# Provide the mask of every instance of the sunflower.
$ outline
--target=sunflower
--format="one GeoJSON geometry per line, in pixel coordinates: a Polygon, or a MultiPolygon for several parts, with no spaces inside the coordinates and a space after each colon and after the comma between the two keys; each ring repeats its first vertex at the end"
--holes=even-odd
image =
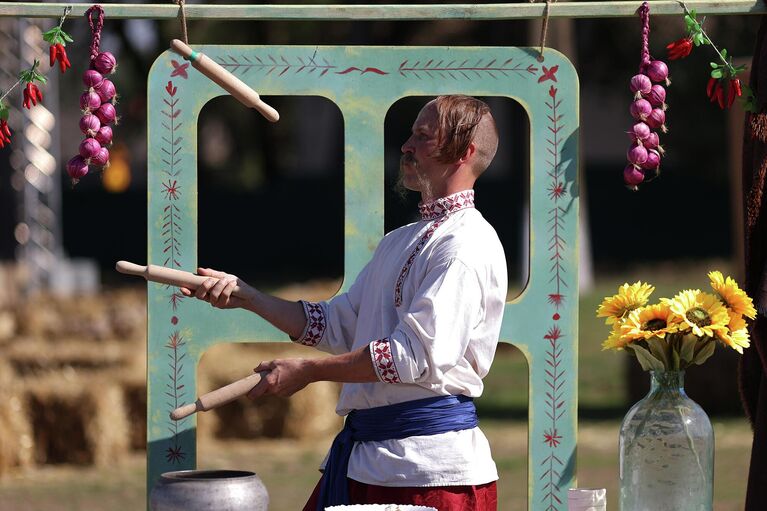
{"type": "Polygon", "coordinates": [[[639,281],[630,285],[627,283],[618,288],[618,294],[605,298],[597,311],[597,317],[606,317],[605,324],[611,324],[618,323],[631,311],[645,305],[655,288],[649,284],[639,281]]]}
{"type": "Polygon", "coordinates": [[[717,271],[713,271],[708,274],[711,285],[727,308],[737,315],[742,315],[754,320],[756,316],[756,311],[753,305],[752,299],[743,291],[739,287],[736,281],[729,276],[724,278],[721,272],[717,271]]]}
{"type": "Polygon", "coordinates": [[[610,335],[607,340],[602,343],[602,350],[614,349],[617,350],[623,350],[625,346],[631,342],[632,340],[622,335],[620,327],[618,323],[615,323],[610,335]]]}
{"type": "Polygon", "coordinates": [[[728,311],[715,295],[697,290],[683,290],[672,299],[661,299],[661,303],[667,303],[674,314],[679,317],[679,331],[690,328],[693,334],[699,337],[713,337],[717,331],[725,330],[730,320],[728,311]]]}
{"type": "Polygon", "coordinates": [[[623,336],[631,340],[646,340],[652,337],[664,338],[666,334],[673,333],[678,330],[679,321],[671,310],[669,303],[661,303],[638,308],[630,312],[628,317],[621,327],[621,332],[623,336]]]}
{"type": "Polygon", "coordinates": [[[732,315],[728,324],[728,328],[726,330],[718,331],[717,334],[718,339],[726,345],[731,347],[739,353],[743,354],[743,348],[748,348],[750,345],[750,341],[748,331],[745,320],[739,315],[732,315]]]}

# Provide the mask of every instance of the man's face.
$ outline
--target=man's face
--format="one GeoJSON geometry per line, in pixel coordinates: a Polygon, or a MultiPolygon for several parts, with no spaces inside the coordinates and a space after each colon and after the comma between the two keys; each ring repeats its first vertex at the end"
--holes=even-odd
{"type": "Polygon", "coordinates": [[[430,197],[433,186],[439,182],[440,178],[446,176],[447,165],[439,162],[432,156],[438,148],[438,114],[434,102],[428,104],[422,109],[413,125],[411,135],[401,148],[403,154],[400,161],[400,169],[399,184],[409,190],[421,192],[430,197]]]}

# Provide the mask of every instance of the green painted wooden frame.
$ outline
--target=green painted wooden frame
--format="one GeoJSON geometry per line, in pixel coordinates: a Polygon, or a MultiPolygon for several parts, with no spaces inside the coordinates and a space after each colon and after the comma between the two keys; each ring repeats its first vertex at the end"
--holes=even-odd
{"type": "MultiPolygon", "coordinates": [[[[578,192],[577,182],[578,80],[572,64],[556,50],[547,49],[541,63],[536,49],[496,47],[407,47],[201,46],[196,48],[223,65],[263,95],[320,95],[334,102],[343,113],[345,134],[345,227],[343,292],[351,285],[384,233],[384,120],[389,107],[401,97],[461,93],[482,96],[507,96],[521,103],[530,120],[530,277],[524,292],[506,307],[500,340],[514,344],[526,355],[529,365],[529,440],[528,509],[565,511],[567,489],[574,485],[577,424],[578,192]]],[[[196,468],[196,417],[174,422],[169,419],[170,410],[195,399],[196,367],[204,351],[218,343],[288,341],[288,337],[250,312],[216,310],[199,301],[184,299],[174,288],[150,283],[148,290],[148,443],[147,462],[148,492],[162,472],[196,468]]],[[[148,78],[148,262],[191,271],[197,267],[197,116],[208,101],[226,92],[168,51],[155,61],[148,78]]]]}

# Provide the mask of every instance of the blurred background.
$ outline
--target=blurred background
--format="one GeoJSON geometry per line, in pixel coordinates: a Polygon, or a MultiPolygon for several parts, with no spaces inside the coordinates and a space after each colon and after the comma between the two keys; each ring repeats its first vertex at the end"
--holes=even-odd
{"type": "MultiPolygon", "coordinates": [[[[0,152],[0,509],[136,509],[144,504],[146,285],[114,272],[114,263],[119,260],[146,261],[146,76],[154,60],[182,32],[179,20],[105,20],[100,50],[115,53],[119,67],[112,79],[120,96],[111,165],[106,171],[89,175],[73,187],[63,168],[79,144],[80,75],[87,65],[90,32],[84,18],[71,18],[63,26],[76,41],[66,46],[73,68],[63,76],[51,71],[43,105],[22,113],[19,89],[9,95],[13,144],[0,152]]],[[[608,501],[617,506],[617,437],[621,417],[647,390],[647,377],[629,357],[600,350],[609,329],[593,316],[600,301],[623,283],[643,279],[657,286],[654,298],[673,295],[682,288],[708,287],[706,273],[717,268],[742,282],[740,160],[743,113],[738,107],[726,112],[709,103],[705,91],[713,51],[701,47],[685,60],[669,62],[672,80],[667,99],[669,132],[660,138],[666,152],[659,179],[632,193],[621,184],[630,119],[628,81],[637,71],[640,47],[639,19],[551,19],[546,44],[565,53],[576,66],[580,78],[581,280],[579,359],[579,486],[608,487],[608,501]]],[[[231,272],[261,288],[287,298],[325,299],[336,293],[343,273],[343,121],[339,109],[322,97],[265,97],[283,116],[273,125],[228,96],[214,99],[199,117],[199,264],[231,272]],[[299,228],[309,213],[322,228],[308,266],[299,228]]],[[[199,417],[198,467],[254,469],[267,483],[274,510],[298,509],[320,476],[316,469],[340,423],[333,413],[337,385],[317,383],[291,398],[236,403],[199,417]]],[[[188,21],[190,44],[530,46],[540,45],[540,21],[300,22],[188,21]]],[[[499,231],[509,264],[509,300],[521,292],[527,277],[528,120],[522,107],[508,98],[484,98],[493,108],[502,139],[497,159],[477,185],[477,207],[499,231]]],[[[502,343],[478,408],[501,473],[499,510],[525,509],[527,481],[527,365],[519,350],[502,343]]],[[[720,349],[704,366],[687,373],[687,393],[708,411],[717,432],[715,506],[717,510],[742,509],[751,437],[739,401],[736,382],[737,354],[720,349]]],[[[425,98],[403,98],[386,116],[386,232],[415,219],[418,196],[400,197],[393,191],[400,149],[425,98]]],[[[310,350],[278,344],[217,346],[206,353],[198,370],[201,392],[245,375],[262,359],[279,356],[315,356],[310,350]]],[[[55,21],[0,18],[0,90],[12,84],[28,57],[48,50],[39,35],[55,21]]],[[[714,43],[749,64],[759,22],[756,16],[709,16],[704,26],[714,43]]],[[[650,53],[665,59],[665,45],[685,35],[682,16],[651,18],[650,53]]]]}

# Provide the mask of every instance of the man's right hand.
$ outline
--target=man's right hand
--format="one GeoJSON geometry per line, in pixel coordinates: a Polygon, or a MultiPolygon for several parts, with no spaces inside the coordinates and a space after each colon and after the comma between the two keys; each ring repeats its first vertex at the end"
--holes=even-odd
{"type": "Polygon", "coordinates": [[[198,268],[197,275],[211,277],[207,279],[194,291],[187,288],[180,288],[181,292],[186,296],[193,296],[209,303],[213,306],[222,309],[245,308],[248,301],[238,296],[233,296],[232,292],[237,285],[242,289],[248,286],[247,284],[234,275],[229,274],[207,268],[198,268]]]}

